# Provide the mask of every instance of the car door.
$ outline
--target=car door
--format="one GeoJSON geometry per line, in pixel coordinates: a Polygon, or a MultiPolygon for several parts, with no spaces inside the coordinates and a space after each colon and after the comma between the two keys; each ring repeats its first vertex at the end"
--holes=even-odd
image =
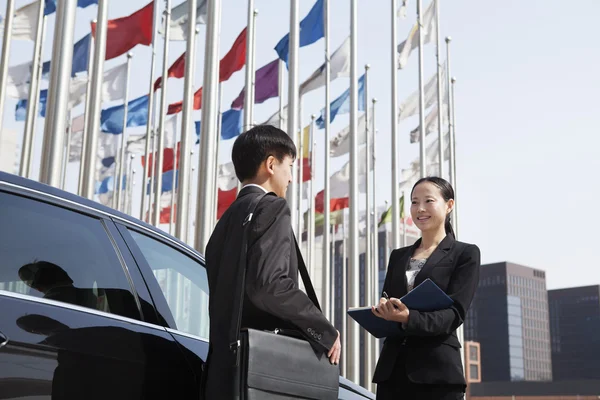
{"type": "MultiPolygon", "coordinates": [[[[110,232],[113,221],[91,209],[24,188],[10,187],[0,184],[0,311],[0,391],[2,398],[71,399],[143,399],[161,396],[168,398],[181,383],[171,375],[161,375],[167,365],[177,371],[190,370],[175,342],[165,329],[144,321],[141,300],[133,286],[126,259],[110,232]],[[168,349],[169,358],[156,360],[148,350],[155,347],[168,349]]],[[[188,391],[177,398],[193,398],[188,391]]]]}

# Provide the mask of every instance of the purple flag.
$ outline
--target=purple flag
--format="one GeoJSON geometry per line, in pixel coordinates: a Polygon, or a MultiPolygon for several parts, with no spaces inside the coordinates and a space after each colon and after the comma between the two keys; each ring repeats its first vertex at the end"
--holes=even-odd
{"type": "MultiPolygon", "coordinates": [[[[279,59],[277,59],[257,70],[255,76],[255,104],[260,104],[269,99],[278,96],[278,69],[279,59]]],[[[243,89],[239,95],[233,102],[230,107],[233,109],[242,109],[244,105],[245,89],[243,89]]]]}

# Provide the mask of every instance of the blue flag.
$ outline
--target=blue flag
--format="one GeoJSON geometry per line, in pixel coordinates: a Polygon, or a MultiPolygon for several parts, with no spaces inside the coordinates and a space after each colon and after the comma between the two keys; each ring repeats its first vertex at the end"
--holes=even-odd
{"type": "MultiPolygon", "coordinates": [[[[225,140],[231,139],[238,136],[242,130],[242,110],[230,109],[222,114],[221,129],[221,138],[225,140]]],[[[195,121],[196,134],[198,138],[196,144],[199,144],[199,140],[201,127],[201,121],[195,121]]]]}
{"type": "MultiPolygon", "coordinates": [[[[95,188],[95,194],[105,194],[114,191],[114,178],[112,175],[105,178],[101,181],[96,181],[95,188]]],[[[122,175],[122,190],[126,190],[126,175],[122,175]]]]}
{"type": "MultiPolygon", "coordinates": [[[[330,106],[330,122],[333,122],[337,114],[349,113],[350,109],[350,87],[345,92],[332,102],[330,106]]],[[[365,111],[364,75],[364,74],[358,79],[358,111],[365,111]]],[[[321,109],[321,116],[316,120],[316,124],[319,129],[324,129],[325,125],[325,109],[321,109]]]]}
{"type": "MultiPolygon", "coordinates": [[[[55,12],[56,12],[56,0],[46,0],[45,2],[44,15],[49,15],[55,12]]],[[[99,0],[78,0],[77,3],[77,7],[81,8],[85,8],[89,6],[90,5],[97,4],[99,0]]]]}
{"type": "MultiPolygon", "coordinates": [[[[88,57],[90,49],[91,39],[91,33],[86,35],[81,39],[75,43],[73,51],[72,66],[72,71],[71,76],[75,77],[77,73],[87,71],[88,57]]],[[[47,61],[43,63],[42,70],[42,79],[49,79],[51,61],[47,61]]]]}
{"type": "MultiPolygon", "coordinates": [[[[27,99],[20,99],[17,103],[15,110],[15,121],[25,121],[26,117],[26,111],[28,102],[27,99]]],[[[48,89],[40,90],[39,106],[38,111],[39,109],[39,116],[44,117],[45,118],[48,89]]]]}
{"type": "MultiPolygon", "coordinates": [[[[300,22],[299,33],[299,46],[302,47],[312,44],[324,36],[324,13],[323,0],[317,0],[313,7],[304,19],[300,22]]],[[[289,33],[283,37],[275,47],[275,49],[281,60],[288,62],[289,48],[289,33]]]]}
{"type": "MultiPolygon", "coordinates": [[[[174,169],[167,171],[162,174],[162,182],[161,193],[170,192],[172,191],[173,185],[174,169]]],[[[175,188],[178,189],[178,169],[175,174],[175,188]]],[[[147,184],[147,190],[146,194],[150,194],[150,188],[151,190],[150,181],[147,184]]]]}
{"type": "MultiPolygon", "coordinates": [[[[101,111],[101,131],[103,132],[115,134],[121,134],[123,130],[124,105],[119,105],[101,111]]],[[[145,95],[130,101],[128,104],[127,127],[146,126],[148,119],[148,95],[145,95]]]]}

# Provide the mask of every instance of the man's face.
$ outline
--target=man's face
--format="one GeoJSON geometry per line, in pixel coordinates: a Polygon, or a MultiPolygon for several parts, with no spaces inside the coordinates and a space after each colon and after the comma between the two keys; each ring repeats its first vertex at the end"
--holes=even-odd
{"type": "Polygon", "coordinates": [[[286,155],[281,162],[274,157],[273,156],[272,161],[270,164],[270,168],[272,172],[271,180],[271,185],[272,191],[276,193],[279,197],[286,198],[287,189],[292,180],[292,171],[294,164],[294,159],[291,157],[286,155]]]}

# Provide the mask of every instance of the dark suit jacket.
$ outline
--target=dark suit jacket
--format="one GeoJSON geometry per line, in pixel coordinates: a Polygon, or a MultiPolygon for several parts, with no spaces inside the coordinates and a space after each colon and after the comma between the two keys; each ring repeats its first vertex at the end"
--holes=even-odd
{"type": "MultiPolygon", "coordinates": [[[[270,192],[259,202],[251,222],[248,241],[247,268],[244,305],[242,315],[242,327],[264,330],[293,329],[302,332],[316,351],[322,354],[330,349],[337,338],[337,331],[321,313],[316,299],[311,299],[298,287],[298,266],[302,261],[291,225],[291,213],[286,200],[270,192]]],[[[223,215],[215,228],[206,249],[206,265],[209,287],[210,345],[207,380],[205,393],[207,399],[228,399],[231,395],[224,391],[232,386],[232,360],[228,338],[232,322],[233,288],[239,273],[239,262],[243,230],[242,223],[252,200],[265,192],[260,188],[251,186],[243,189],[236,200],[223,215]]]]}
{"type": "MultiPolygon", "coordinates": [[[[416,310],[410,310],[409,319],[404,329],[404,335],[386,339],[372,381],[378,383],[394,378],[392,372],[399,353],[405,351],[405,367],[408,378],[415,383],[434,384],[453,384],[464,385],[465,381],[460,353],[461,346],[457,337],[456,330],[463,322],[478,285],[479,280],[480,252],[477,246],[457,241],[450,236],[446,236],[431,255],[415,279],[415,286],[429,278],[454,300],[453,306],[448,309],[431,312],[420,312],[416,310]]],[[[413,246],[394,250],[391,254],[383,290],[391,297],[400,298],[407,293],[407,282],[406,273],[410,259],[421,242],[420,238],[413,246]]]]}

